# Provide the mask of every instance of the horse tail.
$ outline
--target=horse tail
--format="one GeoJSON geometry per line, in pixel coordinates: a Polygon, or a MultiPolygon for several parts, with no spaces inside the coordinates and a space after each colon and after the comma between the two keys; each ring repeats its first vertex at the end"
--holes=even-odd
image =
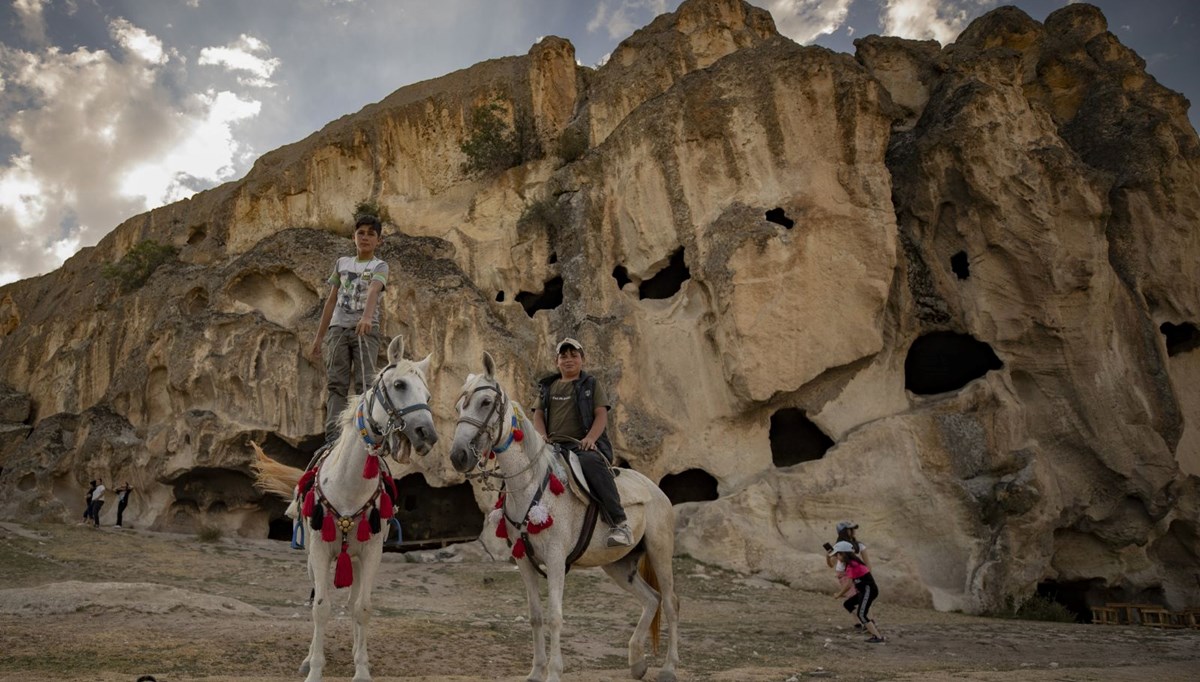
{"type": "Polygon", "coordinates": [[[256,453],[255,459],[251,462],[251,468],[255,475],[254,486],[263,492],[277,496],[285,500],[292,500],[295,495],[295,488],[304,472],[299,469],[282,464],[268,457],[256,442],[251,441],[250,444],[254,449],[256,453]]]}
{"type": "Polygon", "coordinates": [[[639,575],[659,596],[659,605],[656,609],[655,614],[650,625],[650,635],[653,654],[658,654],[662,611],[661,601],[664,597],[661,593],[657,575],[647,554],[643,554],[639,562],[639,575]]]}

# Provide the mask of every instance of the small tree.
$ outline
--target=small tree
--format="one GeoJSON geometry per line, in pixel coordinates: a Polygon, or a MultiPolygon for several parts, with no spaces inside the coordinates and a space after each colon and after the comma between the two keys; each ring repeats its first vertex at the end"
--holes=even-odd
{"type": "Polygon", "coordinates": [[[528,115],[518,111],[514,114],[515,128],[504,119],[505,108],[498,100],[472,108],[467,126],[467,137],[459,146],[468,159],[461,167],[466,174],[493,173],[517,166],[527,161],[541,157],[543,153],[534,123],[528,115]]]}
{"type": "Polygon", "coordinates": [[[355,221],[364,216],[370,216],[379,219],[382,223],[386,223],[390,222],[390,216],[386,207],[382,206],[376,201],[369,199],[364,199],[356,204],[354,211],[354,217],[355,221]]]}
{"type": "Polygon", "coordinates": [[[140,242],[132,248],[117,262],[104,265],[100,271],[103,276],[116,281],[123,293],[128,293],[140,288],[161,265],[175,258],[179,249],[171,245],[163,245],[151,239],[140,242]]]}

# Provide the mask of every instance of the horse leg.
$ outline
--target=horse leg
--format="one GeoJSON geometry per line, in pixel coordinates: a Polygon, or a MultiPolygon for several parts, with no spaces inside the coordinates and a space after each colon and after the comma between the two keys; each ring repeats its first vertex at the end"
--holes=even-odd
{"type": "Polygon", "coordinates": [[[355,673],[352,682],[369,682],[371,678],[369,666],[367,644],[367,630],[371,616],[373,583],[382,555],[382,538],[378,535],[361,548],[359,565],[355,567],[354,583],[352,587],[356,592],[351,601],[353,612],[353,657],[355,665],[355,673]]]}
{"type": "Polygon", "coordinates": [[[615,583],[635,597],[642,604],[643,610],[628,646],[628,659],[631,676],[635,679],[641,679],[646,673],[649,663],[644,650],[644,642],[654,616],[659,607],[660,596],[638,573],[638,562],[640,554],[632,553],[617,561],[602,568],[615,583]]]}
{"type": "Polygon", "coordinates": [[[563,622],[563,594],[565,583],[565,561],[562,556],[548,555],[546,559],[546,571],[548,587],[549,629],[549,666],[547,682],[559,682],[563,668],[563,660],[561,650],[561,634],[563,622]]]}
{"type": "Polygon", "coordinates": [[[541,682],[545,679],[547,662],[543,626],[543,616],[538,583],[538,576],[535,570],[527,559],[523,559],[516,562],[525,586],[529,609],[529,613],[534,652],[532,668],[527,678],[527,682],[541,682]]]}
{"type": "Polygon", "coordinates": [[[647,550],[646,558],[657,579],[661,611],[667,625],[668,635],[668,648],[665,664],[660,670],[657,678],[659,682],[675,682],[677,678],[675,671],[679,661],[678,648],[679,602],[674,590],[673,573],[674,531],[675,524],[673,511],[668,507],[667,512],[650,516],[644,539],[647,550]]]}
{"type": "Polygon", "coordinates": [[[312,577],[315,592],[312,605],[313,629],[313,638],[311,642],[308,656],[302,664],[300,670],[301,674],[307,673],[306,682],[319,682],[322,678],[325,659],[323,644],[325,628],[331,612],[330,599],[330,559],[328,555],[327,543],[320,542],[314,537],[309,544],[309,569],[312,577]]]}

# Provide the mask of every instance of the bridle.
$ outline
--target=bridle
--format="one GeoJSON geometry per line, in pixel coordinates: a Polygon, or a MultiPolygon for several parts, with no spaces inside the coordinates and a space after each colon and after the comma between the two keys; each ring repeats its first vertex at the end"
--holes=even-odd
{"type": "MultiPolygon", "coordinates": [[[[401,408],[397,408],[385,386],[387,372],[397,367],[397,363],[391,363],[378,373],[377,378],[370,390],[363,398],[357,410],[356,423],[361,437],[369,448],[377,449],[394,437],[398,431],[412,442],[412,438],[409,432],[409,424],[403,416],[422,410],[433,414],[427,403],[417,403],[401,408]],[[372,416],[376,402],[380,403],[389,420],[382,426],[375,421],[372,416]]],[[[420,372],[412,372],[419,378],[420,372]]]]}
{"type": "Polygon", "coordinates": [[[506,475],[499,471],[499,465],[494,458],[494,454],[505,452],[514,442],[514,433],[517,426],[517,418],[514,413],[508,439],[501,445],[504,434],[503,416],[507,413],[510,402],[503,390],[496,384],[489,382],[485,378],[484,383],[469,392],[465,391],[461,394],[457,403],[461,405],[460,414],[456,424],[468,424],[477,428],[476,433],[467,444],[466,448],[475,458],[475,463],[471,468],[479,471],[469,471],[463,475],[468,479],[479,479],[486,490],[501,490],[504,482],[523,474],[536,464],[537,458],[531,457],[527,466],[514,474],[506,475]],[[462,414],[473,396],[482,391],[489,391],[495,394],[497,398],[488,412],[481,420],[462,414]],[[501,488],[495,488],[492,484],[492,479],[501,479],[501,488]],[[489,444],[485,447],[480,447],[484,442],[489,444]]]}

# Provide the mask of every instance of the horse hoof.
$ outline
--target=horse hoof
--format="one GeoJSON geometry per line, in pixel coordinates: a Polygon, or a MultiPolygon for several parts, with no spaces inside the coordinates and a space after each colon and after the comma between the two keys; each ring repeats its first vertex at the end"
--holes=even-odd
{"type": "Polygon", "coordinates": [[[648,661],[644,659],[631,665],[630,671],[633,678],[639,680],[643,678],[648,669],[648,661]]]}
{"type": "Polygon", "coordinates": [[[657,677],[657,682],[676,682],[677,680],[676,674],[672,671],[666,670],[660,670],[660,671],[657,677]]]}

